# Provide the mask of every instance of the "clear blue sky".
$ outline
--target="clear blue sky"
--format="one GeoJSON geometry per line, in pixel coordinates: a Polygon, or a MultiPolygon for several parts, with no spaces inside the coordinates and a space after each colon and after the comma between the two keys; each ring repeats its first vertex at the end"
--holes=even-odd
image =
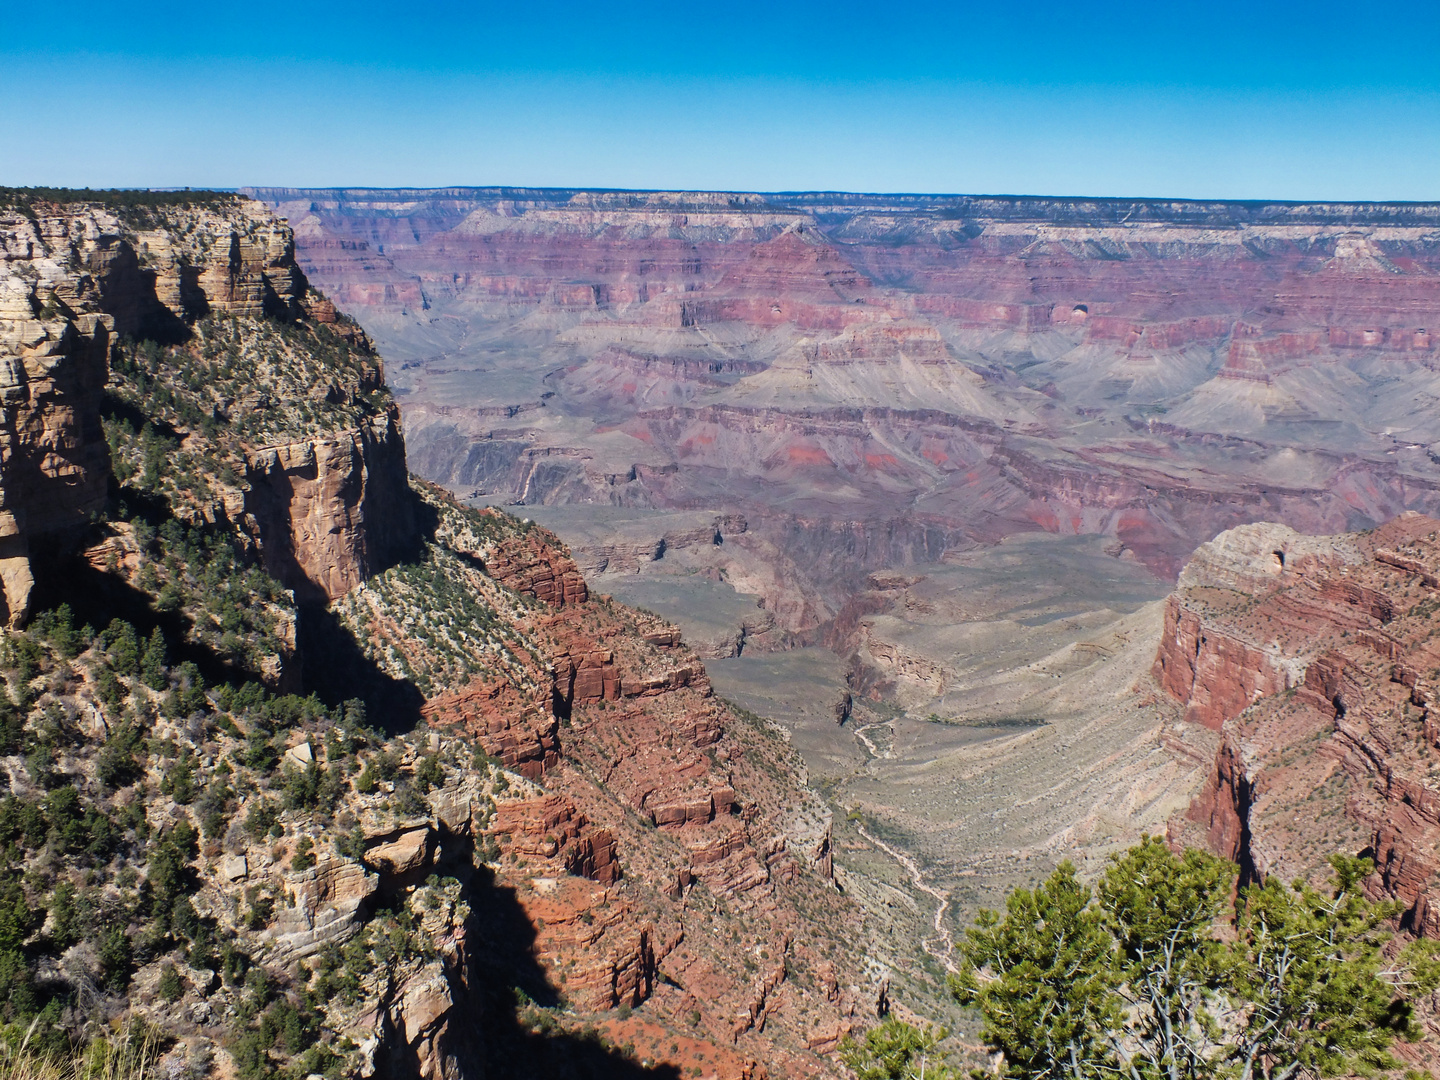
{"type": "Polygon", "coordinates": [[[1440,2],[1154,2],[820,3],[629,4],[586,2],[435,3],[73,2],[53,5],[0,0],[0,184],[159,186],[490,184],[772,190],[818,189],[1246,198],[1440,200],[1440,2]]]}

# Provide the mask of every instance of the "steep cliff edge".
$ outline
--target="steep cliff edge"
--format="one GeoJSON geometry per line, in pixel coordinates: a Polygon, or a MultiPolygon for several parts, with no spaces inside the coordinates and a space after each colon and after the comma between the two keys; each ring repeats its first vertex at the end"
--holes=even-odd
{"type": "Polygon", "coordinates": [[[861,914],[833,883],[830,816],[780,732],[714,697],[702,666],[673,626],[595,595],[554,535],[502,513],[473,511],[407,476],[399,422],[374,350],[295,270],[286,229],[245,201],[209,194],[61,201],[23,197],[4,219],[10,350],[3,504],[14,523],[4,568],[9,628],[0,632],[0,841],[28,871],[0,881],[0,1039],[59,1049],[117,1030],[127,1016],[154,1025],[172,1070],[256,1078],[319,1074],[399,1077],[670,1076],[697,1068],[727,1080],[835,1074],[826,1052],[873,1016],[879,988],[850,952],[861,914]]]}
{"type": "Polygon", "coordinates": [[[867,992],[832,928],[857,925],[858,912],[833,886],[830,812],[819,797],[796,782],[804,767],[779,731],[758,720],[737,717],[713,695],[703,666],[668,623],[590,594],[568,553],[544,530],[495,511],[463,509],[436,488],[420,488],[437,526],[424,562],[400,564],[353,590],[334,609],[381,671],[423,688],[425,721],[444,738],[471,737],[485,754],[535,782],[532,796],[499,804],[491,832],[503,856],[497,872],[538,927],[537,962],[568,999],[590,1011],[647,1003],[643,1026],[650,1033],[687,1030],[736,1048],[736,1072],[804,1074],[820,1066],[809,1050],[830,1047],[865,1018],[867,992]],[[838,981],[833,995],[812,978],[825,965],[838,981]]]}
{"type": "Polygon", "coordinates": [[[1440,934],[1433,884],[1440,831],[1440,791],[1433,762],[1440,730],[1433,714],[1433,687],[1440,674],[1440,520],[1407,513],[1371,532],[1328,537],[1301,536],[1279,526],[1255,525],[1232,529],[1198,551],[1171,600],[1154,674],[1166,690],[1187,704],[1187,718],[1221,730],[1221,743],[1210,780],[1183,817],[1171,822],[1173,840],[1203,843],[1237,861],[1248,875],[1321,876],[1331,851],[1365,852],[1377,860],[1372,889],[1405,903],[1404,925],[1417,933],[1440,934]]]}
{"type": "MultiPolygon", "coordinates": [[[[208,194],[136,206],[13,197],[0,210],[0,377],[4,422],[0,448],[0,575],[5,583],[5,615],[13,625],[23,621],[33,585],[30,554],[75,544],[85,525],[104,508],[110,463],[101,413],[124,422],[126,406],[169,444],[152,462],[151,488],[185,489],[182,502],[193,520],[233,519],[247,530],[273,574],[305,599],[338,597],[414,540],[414,523],[404,515],[406,475],[397,412],[383,388],[383,371],[365,336],[310,287],[295,262],[291,230],[249,200],[208,194]],[[191,484],[200,458],[210,465],[207,484],[191,484]],[[118,375],[105,401],[111,366],[118,375]]],[[[122,483],[146,466],[143,461],[116,461],[122,483]]]]}

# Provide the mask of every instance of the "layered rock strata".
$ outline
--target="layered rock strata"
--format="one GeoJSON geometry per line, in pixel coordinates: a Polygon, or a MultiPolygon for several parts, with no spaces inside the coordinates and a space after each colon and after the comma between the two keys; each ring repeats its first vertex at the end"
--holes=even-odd
{"type": "Polygon", "coordinates": [[[1377,864],[1372,891],[1402,901],[1406,929],[1440,936],[1440,921],[1432,892],[1440,806],[1430,760],[1438,745],[1431,684],[1440,665],[1440,594],[1430,582],[1440,567],[1440,521],[1410,513],[1371,532],[1330,537],[1301,537],[1274,526],[1247,526],[1222,535],[1202,549],[1182,576],[1183,587],[1172,600],[1155,672],[1165,689],[1186,703],[1189,719],[1221,730],[1221,742],[1210,779],[1184,817],[1171,823],[1176,841],[1202,840],[1253,876],[1325,876],[1325,857],[1335,850],[1372,855],[1377,864]]]}
{"type": "MultiPolygon", "coordinates": [[[[554,535],[502,513],[469,511],[426,484],[408,485],[397,414],[365,337],[308,288],[290,256],[288,231],[254,206],[222,195],[186,201],[147,193],[142,207],[24,200],[6,238],[4,284],[33,311],[6,311],[8,454],[0,464],[0,507],[18,509],[10,539],[60,549],[100,507],[80,558],[53,556],[52,609],[4,637],[20,659],[7,670],[4,777],[30,823],[80,823],[52,850],[43,827],[18,837],[37,872],[7,886],[26,914],[16,972],[47,1001],[88,994],[86,1012],[63,1017],[78,1038],[134,1015],[174,1038],[166,1071],[285,1069],[450,1080],[481,1075],[564,1075],[644,1069],[631,1046],[644,1038],[651,1061],[740,1080],[835,1074],[818,1052],[873,1017],[877,991],[847,951],[861,914],[833,882],[830,815],[779,729],[726,707],[675,626],[596,595],[554,535]],[[79,894],[85,917],[66,925],[65,905],[79,894]]],[[[23,618],[29,561],[4,565],[8,618],[23,618]]]]}
{"type": "MultiPolygon", "coordinates": [[[[100,415],[112,354],[124,339],[183,344],[199,319],[229,319],[237,326],[310,320],[365,352],[369,341],[310,287],[295,261],[292,232],[252,201],[224,197],[150,212],[120,214],[93,204],[32,202],[0,213],[0,402],[4,417],[0,458],[0,577],[5,583],[6,618],[17,624],[26,614],[32,580],[29,552],[72,542],[104,505],[110,465],[100,415]]],[[[212,520],[218,513],[249,521],[271,572],[306,598],[334,598],[383,565],[414,540],[414,522],[408,518],[404,454],[395,410],[381,407],[356,427],[300,442],[241,446],[245,475],[239,489],[198,515],[212,520]]],[[[382,394],[383,376],[377,359],[353,387],[321,385],[320,396],[382,394]]],[[[265,390],[257,387],[258,401],[215,402],[215,410],[266,408],[265,390]]]]}
{"type": "MultiPolygon", "coordinates": [[[[1435,323],[1440,322],[1435,205],[1201,203],[1165,201],[491,189],[344,191],[272,189],[255,193],[294,223],[306,270],[383,340],[402,394],[416,471],[455,488],[523,502],[741,512],[749,524],[746,583],[790,634],[824,633],[870,571],[921,562],[1022,532],[1101,535],[1163,576],[1174,577],[1197,544],[1238,523],[1275,520],[1306,532],[1333,533],[1380,523],[1405,509],[1440,510],[1435,323]]],[[[587,568],[605,557],[603,540],[588,546],[587,568]]],[[[617,545],[617,569],[633,556],[617,545]]]]}
{"type": "Polygon", "coordinates": [[[267,568],[307,600],[333,599],[344,595],[371,574],[389,564],[415,540],[399,415],[389,410],[354,429],[299,443],[265,447],[248,455],[244,514],[254,522],[267,568]]]}
{"type": "MultiPolygon", "coordinates": [[[[859,913],[834,890],[830,813],[820,798],[793,780],[803,769],[779,729],[734,716],[713,694],[703,666],[672,625],[590,592],[564,546],[545,530],[492,510],[467,510],[434,488],[421,488],[429,512],[437,516],[436,543],[423,566],[394,568],[350,592],[335,608],[377,663],[427,689],[422,714],[437,738],[471,738],[484,755],[527,779],[494,796],[494,811],[474,833],[476,845],[494,844],[490,865],[536,933],[533,952],[551,985],[588,1011],[644,1005],[648,1025],[690,1025],[738,1051],[736,1075],[764,1076],[761,1060],[802,1072],[822,1068],[809,1049],[818,1024],[831,1034],[863,1023],[869,990],[805,911],[823,910],[844,926],[859,913]],[[809,986],[792,986],[775,958],[784,955],[809,965],[828,958],[846,979],[836,998],[815,999],[809,986]],[[738,957],[717,946],[719,926],[743,935],[748,952],[738,957]],[[772,986],[757,992],[749,969],[763,953],[772,986]]],[[[406,833],[375,849],[400,867],[403,852],[422,850],[406,833]]]]}

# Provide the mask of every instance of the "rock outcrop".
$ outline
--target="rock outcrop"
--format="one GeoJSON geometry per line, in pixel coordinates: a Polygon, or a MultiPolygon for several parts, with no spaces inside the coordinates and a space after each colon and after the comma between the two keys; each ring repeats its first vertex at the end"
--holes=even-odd
{"type": "Polygon", "coordinates": [[[621,874],[616,841],[608,830],[591,828],[588,821],[572,801],[558,794],[552,793],[537,798],[497,801],[494,821],[489,832],[500,842],[502,852],[513,855],[555,860],[571,875],[608,885],[618,880],[621,874]]]}
{"type": "MultiPolygon", "coordinates": [[[[749,963],[723,947],[709,923],[732,925],[756,957],[790,954],[808,964],[822,957],[811,910],[847,926],[854,908],[834,890],[829,811],[818,797],[793,781],[801,764],[777,729],[735,716],[713,694],[703,666],[672,625],[590,592],[564,546],[545,530],[491,510],[467,510],[434,488],[420,487],[428,512],[439,520],[425,566],[398,566],[352,590],[334,609],[379,666],[428,690],[421,714],[441,743],[470,738],[484,755],[526,778],[489,794],[494,808],[472,818],[469,834],[518,920],[507,930],[480,929],[479,956],[507,948],[506,936],[535,934],[527,953],[546,973],[526,993],[558,992],[587,1011],[644,1005],[650,1024],[678,1025],[732,1047],[739,1038],[751,1063],[775,1052],[799,1069],[813,1067],[808,1046],[821,1015],[828,1031],[850,1023],[859,994],[812,1000],[809,988],[773,986],[757,999],[749,963]]],[[[424,876],[422,835],[445,851],[452,844],[408,825],[367,846],[365,862],[385,880],[414,881],[424,876]]],[[[451,1028],[465,1015],[464,995],[456,991],[451,1028]]]]}
{"type": "Polygon", "coordinates": [[[1205,545],[1182,575],[1155,666],[1156,676],[1172,695],[1187,703],[1188,718],[1222,730],[1212,776],[1183,818],[1171,822],[1176,842],[1200,841],[1237,862],[1250,877],[1307,875],[1323,879],[1330,852],[1365,853],[1376,859],[1373,893],[1399,899],[1407,910],[1402,925],[1414,932],[1440,937],[1440,909],[1431,890],[1440,835],[1440,803],[1429,764],[1440,729],[1432,715],[1434,673],[1440,669],[1440,596],[1432,582],[1440,568],[1440,520],[1409,513],[1371,532],[1330,537],[1300,537],[1273,526],[1246,526],[1205,545]]]}
{"type": "Polygon", "coordinates": [[[1179,590],[1167,600],[1165,631],[1152,673],[1163,689],[1186,704],[1186,719],[1217,730],[1257,700],[1297,686],[1309,662],[1324,646],[1316,628],[1358,630],[1381,626],[1393,617],[1393,607],[1385,596],[1346,580],[1349,567],[1365,563],[1360,550],[1344,539],[1305,537],[1283,526],[1265,523],[1231,529],[1199,548],[1180,576],[1179,590]]]}
{"type": "Polygon", "coordinates": [[[416,533],[398,415],[392,408],[353,429],[326,438],[257,449],[247,460],[245,513],[255,521],[268,570],[308,600],[324,600],[343,596],[368,576],[388,565],[414,543],[416,533]]]}
{"type": "Polygon", "coordinates": [[[521,539],[504,545],[491,555],[486,567],[488,573],[511,589],[557,607],[565,607],[584,603],[588,598],[588,589],[581,571],[570,558],[545,541],[540,534],[528,534],[521,539]]]}
{"type": "MultiPolygon", "coordinates": [[[[24,620],[33,579],[29,554],[73,543],[103,507],[111,468],[100,413],[111,359],[123,340],[148,340],[171,346],[186,342],[200,319],[229,319],[236,325],[307,323],[323,326],[363,354],[369,340],[311,288],[295,262],[292,232],[257,204],[241,198],[207,195],[154,210],[108,210],[99,204],[30,202],[0,211],[0,404],[4,418],[0,450],[0,578],[5,584],[5,617],[13,624],[24,620]]],[[[218,513],[248,520],[270,571],[307,600],[339,597],[415,542],[397,410],[369,399],[385,397],[379,361],[347,387],[313,355],[291,351],[301,382],[315,381],[319,397],[351,396],[362,422],[319,438],[237,447],[245,474],[233,496],[196,513],[210,520],[218,513]]],[[[215,411],[267,407],[266,388],[252,384],[246,401],[214,402],[215,411]]],[[[271,385],[272,395],[292,388],[271,385]]]]}
{"type": "Polygon", "coordinates": [[[104,508],[110,459],[99,419],[101,397],[108,375],[108,358],[117,320],[102,307],[102,279],[117,289],[125,269],[111,267],[118,253],[101,246],[104,223],[91,214],[74,221],[67,214],[33,220],[13,211],[0,211],[0,408],[0,580],[3,584],[4,620],[13,626],[25,621],[34,582],[29,556],[47,545],[72,543],[88,520],[104,508]],[[73,242],[97,263],[94,273],[77,273],[72,262],[73,242]]]}

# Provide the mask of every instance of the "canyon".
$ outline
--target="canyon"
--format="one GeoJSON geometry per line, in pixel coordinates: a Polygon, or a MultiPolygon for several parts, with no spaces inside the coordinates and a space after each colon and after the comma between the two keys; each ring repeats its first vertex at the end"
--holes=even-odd
{"type": "MultiPolygon", "coordinates": [[[[109,459],[100,420],[111,349],[123,339],[175,340],[202,317],[304,319],[333,327],[338,320],[333,305],[311,290],[296,263],[290,230],[249,201],[230,200],[225,207],[192,206],[159,220],[124,221],[97,205],[72,213],[7,217],[0,243],[6,271],[0,282],[0,365],[4,374],[5,431],[0,436],[4,506],[0,518],[5,606],[11,626],[25,621],[33,582],[31,550],[73,547],[75,539],[105,506],[109,459]]],[[[396,409],[370,410],[361,399],[384,383],[379,361],[371,357],[345,382],[334,382],[326,392],[355,406],[343,421],[298,442],[270,439],[235,463],[246,477],[207,506],[186,507],[190,520],[236,519],[279,579],[311,598],[339,596],[407,543],[405,459],[396,409]],[[367,507],[387,501],[386,521],[366,523],[367,507]]],[[[225,412],[261,411],[281,435],[287,423],[283,406],[270,400],[282,386],[256,382],[214,405],[225,412]]],[[[350,339],[364,335],[346,321],[350,339]]]]}
{"type": "Polygon", "coordinates": [[[754,550],[768,580],[756,591],[788,632],[826,627],[869,571],[941,558],[1025,531],[1098,536],[1170,581],[1197,545],[1244,521],[1271,520],[1322,533],[1370,526],[1404,510],[1440,507],[1436,353],[1440,207],[816,194],[783,195],[457,188],[425,191],[256,189],[250,193],[293,223],[299,262],[328,295],[365,325],[389,358],[417,472],[456,489],[524,503],[725,511],[749,522],[739,547],[754,550]]]}
{"type": "Polygon", "coordinates": [[[1305,536],[1272,524],[1244,526],[1224,533],[1198,551],[1166,607],[1164,632],[1154,667],[1155,678],[1170,696],[1184,704],[1187,721],[1215,730],[1221,738],[1208,780],[1189,808],[1170,823],[1174,836],[1195,839],[1238,862],[1249,877],[1317,875],[1331,850],[1366,850],[1377,862],[1374,890],[1404,902],[1403,926],[1433,937],[1439,929],[1429,891],[1432,884],[1434,752],[1433,686],[1440,663],[1436,640],[1440,520],[1413,513],[1400,516],[1371,532],[1328,537],[1305,536]]]}
{"type": "MultiPolygon", "coordinates": [[[[945,1014],[934,993],[944,969],[918,945],[1070,856],[1088,873],[1146,831],[1210,846],[1257,872],[1321,872],[1318,850],[1260,838],[1255,764],[1291,731],[1243,728],[1254,709],[1350,671],[1325,650],[1377,629],[1385,589],[1331,576],[1273,599],[1290,637],[1231,632],[1225,605],[1272,590],[1354,542],[1317,538],[1378,527],[1404,513],[1440,514],[1439,205],[452,188],[435,190],[257,189],[250,193],[293,223],[299,263],[385,350],[417,471],[475,504],[509,505],[564,537],[594,588],[673,620],[727,699],[780,722],[835,810],[835,864],[872,918],[866,947],[893,971],[895,997],[945,1014]]],[[[1378,838],[1397,811],[1357,805],[1328,841],[1378,853],[1376,888],[1427,912],[1414,845],[1378,838]]],[[[1394,741],[1384,734],[1344,753],[1353,788],[1394,741]]],[[[1285,808],[1290,779],[1274,778],[1267,799],[1285,808]]]]}
{"type": "MultiPolygon", "coordinates": [[[[1238,863],[1243,882],[1267,879],[1325,881],[1332,852],[1366,855],[1376,867],[1364,885],[1372,899],[1396,902],[1401,936],[1440,936],[1436,896],[1437,791],[1435,685],[1440,675],[1440,519],[1407,512],[1373,530],[1334,536],[1307,536],[1270,522],[1232,528],[1198,550],[1164,609],[1164,629],[1153,667],[1154,679],[1173,702],[1183,707],[1186,725],[1213,731],[1218,741],[1204,781],[1188,806],[1173,815],[1166,829],[1171,844],[1205,847],[1238,863]]],[[[1417,1017],[1425,1038],[1400,1046],[1406,1064],[1435,1069],[1440,1023],[1433,1002],[1425,1002],[1417,1017]]]]}
{"type": "MultiPolygon", "coordinates": [[[[1405,933],[1440,935],[1434,876],[1440,539],[1440,387],[1430,329],[1440,322],[1440,207],[864,196],[451,189],[169,194],[147,204],[31,199],[0,210],[0,557],[9,698],[29,711],[1,763],[13,797],[42,806],[58,775],[94,813],[151,815],[112,864],[44,864],[130,918],[133,1002],[197,1061],[240,1060],[259,1020],[254,988],[220,975],[175,918],[125,898],[136,866],[158,876],[177,824],[205,825],[188,870],[203,931],[246,955],[294,1008],[353,984],[309,1015],[360,1075],[577,1075],[834,1076],[836,1046],[886,1012],[949,1025],[955,1051],[976,1055],[974,1021],[943,993],[949,943],[979,910],[1071,858],[1087,876],[1146,833],[1220,852],[1256,877],[1322,877],[1331,850],[1372,855],[1371,895],[1401,900],[1405,933]],[[212,832],[167,774],[208,760],[224,827],[212,832]],[[169,657],[127,674],[105,625],[120,612],[169,657]],[[101,761],[143,714],[154,726],[127,786],[104,780],[101,761]],[[62,600],[93,637],[53,636],[62,600]],[[320,812],[297,776],[338,793],[320,812]],[[179,999],[160,992],[165,965],[182,974],[179,999]]],[[[49,953],[54,918],[25,941],[54,985],[96,986],[94,949],[49,953]]]]}

